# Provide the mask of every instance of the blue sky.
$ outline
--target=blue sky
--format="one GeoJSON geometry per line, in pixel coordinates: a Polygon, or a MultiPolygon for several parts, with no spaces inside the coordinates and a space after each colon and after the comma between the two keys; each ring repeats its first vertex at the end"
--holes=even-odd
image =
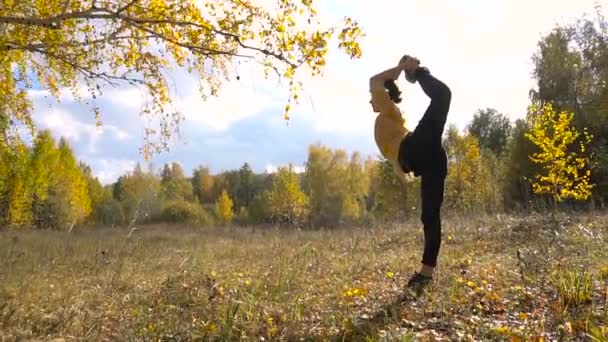
{"type": "MultiPolygon", "coordinates": [[[[247,65],[238,68],[241,80],[226,83],[220,95],[205,102],[201,100],[193,77],[175,74],[177,89],[175,102],[185,115],[181,138],[174,142],[169,152],[154,156],[151,162],[158,168],[168,161],[180,162],[188,174],[199,165],[208,165],[214,173],[237,168],[247,161],[255,171],[260,172],[291,163],[297,166],[304,165],[309,144],[322,143],[328,146],[375,156],[378,152],[373,139],[374,116],[369,107],[368,78],[373,74],[394,65],[403,53],[414,54],[453,90],[453,100],[448,120],[462,129],[479,108],[493,107],[514,120],[525,115],[529,90],[533,87],[531,58],[541,37],[553,28],[555,24],[571,22],[585,13],[594,13],[594,1],[586,0],[523,1],[518,0],[377,0],[374,4],[368,0],[317,0],[319,12],[325,22],[332,22],[348,15],[359,21],[366,35],[362,43],[364,58],[353,61],[336,52],[331,54],[324,77],[306,80],[302,101],[295,109],[288,126],[281,116],[287,93],[272,80],[264,80],[257,66],[247,65]]],[[[107,91],[98,101],[102,111],[104,127],[97,129],[90,108],[75,102],[68,96],[63,97],[60,104],[45,100],[41,92],[35,92],[35,120],[39,128],[50,128],[55,135],[68,138],[78,157],[89,165],[104,184],[110,183],[139,162],[146,163],[140,154],[143,124],[138,114],[140,96],[132,89],[122,88],[107,91]]],[[[408,84],[400,80],[404,100],[401,106],[409,129],[414,129],[429,101],[417,85],[408,84]]],[[[259,0],[266,3],[273,0],[259,0]]]]}

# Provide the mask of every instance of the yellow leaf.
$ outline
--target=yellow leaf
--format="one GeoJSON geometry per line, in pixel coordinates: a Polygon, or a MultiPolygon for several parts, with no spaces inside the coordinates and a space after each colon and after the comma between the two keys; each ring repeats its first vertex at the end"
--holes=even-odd
{"type": "Polygon", "coordinates": [[[509,332],[509,331],[508,327],[502,326],[498,327],[497,327],[493,330],[496,330],[494,331],[500,334],[508,334],[509,332]]]}

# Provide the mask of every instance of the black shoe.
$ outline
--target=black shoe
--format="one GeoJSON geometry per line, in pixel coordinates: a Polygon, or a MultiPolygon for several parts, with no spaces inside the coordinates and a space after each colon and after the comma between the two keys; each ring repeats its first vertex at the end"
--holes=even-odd
{"type": "Polygon", "coordinates": [[[411,83],[416,83],[417,79],[421,72],[422,73],[430,73],[429,69],[426,67],[418,67],[414,73],[407,73],[406,71],[405,76],[406,80],[410,82],[411,83]]]}
{"type": "Polygon", "coordinates": [[[413,275],[412,275],[408,281],[407,287],[412,290],[416,291],[418,293],[431,283],[432,279],[432,277],[425,276],[417,272],[413,275]]]}

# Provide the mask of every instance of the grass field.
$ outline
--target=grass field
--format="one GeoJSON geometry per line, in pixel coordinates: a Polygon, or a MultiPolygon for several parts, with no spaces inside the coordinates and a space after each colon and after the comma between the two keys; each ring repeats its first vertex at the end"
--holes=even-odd
{"type": "Polygon", "coordinates": [[[407,278],[419,265],[422,237],[418,222],[372,228],[341,229],[330,231],[285,231],[270,229],[235,228],[212,231],[192,227],[144,226],[133,232],[126,229],[99,229],[64,232],[40,231],[0,231],[0,341],[27,340],[84,340],[89,341],[154,340],[173,341],[196,340],[275,340],[398,341],[421,340],[520,340],[524,341],[581,340],[608,341],[608,214],[596,213],[564,218],[557,228],[545,217],[500,216],[471,219],[450,218],[444,222],[444,236],[437,279],[424,295],[416,298],[402,291],[407,278]]]}

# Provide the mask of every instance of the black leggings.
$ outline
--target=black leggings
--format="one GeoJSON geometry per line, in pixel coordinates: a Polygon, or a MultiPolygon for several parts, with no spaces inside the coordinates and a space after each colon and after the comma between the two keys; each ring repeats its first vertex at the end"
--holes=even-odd
{"type": "Polygon", "coordinates": [[[400,148],[399,159],[404,170],[414,172],[415,176],[421,176],[421,189],[422,211],[421,220],[424,227],[424,250],[422,261],[424,265],[436,267],[441,241],[441,219],[440,214],[444,191],[445,180],[447,176],[447,154],[442,145],[442,137],[451,101],[451,91],[444,83],[433,77],[426,68],[419,68],[416,73],[416,78],[424,91],[431,100],[430,104],[415,130],[403,140],[400,148]]]}

